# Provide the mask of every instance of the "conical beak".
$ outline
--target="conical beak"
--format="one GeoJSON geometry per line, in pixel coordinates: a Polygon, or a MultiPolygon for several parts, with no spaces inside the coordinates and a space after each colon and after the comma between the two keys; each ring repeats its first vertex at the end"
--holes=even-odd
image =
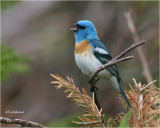
{"type": "Polygon", "coordinates": [[[72,31],[77,32],[78,31],[78,27],[77,24],[73,24],[70,26],[73,26],[69,29],[72,31]]]}

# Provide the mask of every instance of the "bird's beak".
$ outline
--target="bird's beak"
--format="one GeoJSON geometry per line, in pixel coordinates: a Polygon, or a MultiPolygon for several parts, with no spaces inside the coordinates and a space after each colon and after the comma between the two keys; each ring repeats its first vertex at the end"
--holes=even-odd
{"type": "Polygon", "coordinates": [[[77,32],[78,31],[78,27],[77,24],[73,24],[70,26],[73,26],[69,29],[72,31],[77,32]]]}

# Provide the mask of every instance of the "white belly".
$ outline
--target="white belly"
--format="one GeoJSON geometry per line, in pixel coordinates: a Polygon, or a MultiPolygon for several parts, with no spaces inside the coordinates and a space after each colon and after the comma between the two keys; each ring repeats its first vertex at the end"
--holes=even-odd
{"type": "MultiPolygon", "coordinates": [[[[75,54],[75,59],[78,66],[84,74],[89,75],[87,76],[91,76],[93,72],[97,70],[102,64],[99,62],[100,61],[96,59],[95,56],[94,56],[91,54],[87,54],[87,51],[86,53],[80,54],[75,54]]],[[[119,82],[118,84],[117,79],[116,77],[111,75],[111,74],[108,70],[104,70],[97,74],[98,77],[103,79],[107,79],[112,82],[113,86],[119,91],[120,91],[119,88],[119,82]]]]}
{"type": "MultiPolygon", "coordinates": [[[[89,75],[87,76],[91,76],[93,72],[97,70],[99,66],[100,67],[102,65],[99,61],[99,60],[96,59],[94,55],[93,57],[93,55],[86,52],[87,53],[79,54],[75,54],[75,59],[78,66],[84,74],[89,75]]],[[[105,79],[110,77],[110,72],[106,71],[108,70],[104,70],[100,72],[97,76],[101,78],[105,79]]]]}

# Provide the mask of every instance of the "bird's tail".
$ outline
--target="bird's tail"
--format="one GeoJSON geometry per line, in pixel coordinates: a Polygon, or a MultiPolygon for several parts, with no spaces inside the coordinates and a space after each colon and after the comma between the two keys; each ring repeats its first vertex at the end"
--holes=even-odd
{"type": "Polygon", "coordinates": [[[124,91],[122,84],[122,83],[117,77],[117,80],[119,84],[119,90],[124,100],[129,108],[132,108],[130,103],[124,91]]]}
{"type": "Polygon", "coordinates": [[[116,89],[117,91],[118,89],[118,91],[122,96],[124,100],[129,108],[132,108],[130,103],[124,91],[122,84],[121,79],[116,76],[112,76],[111,79],[111,81],[113,85],[116,89]]]}

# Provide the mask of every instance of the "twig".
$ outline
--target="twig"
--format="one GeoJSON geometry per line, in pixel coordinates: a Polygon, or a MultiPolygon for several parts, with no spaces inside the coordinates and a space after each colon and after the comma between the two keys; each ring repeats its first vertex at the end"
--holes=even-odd
{"type": "MultiPolygon", "coordinates": [[[[144,70],[144,74],[148,82],[149,83],[153,81],[153,79],[151,75],[147,61],[144,53],[142,48],[140,47],[137,48],[137,49],[142,65],[142,66],[144,70]]],[[[131,15],[129,10],[127,13],[126,11],[124,15],[126,19],[130,30],[132,34],[133,38],[135,42],[138,42],[139,40],[138,33],[137,35],[136,28],[135,28],[131,15]]]]}
{"type": "Polygon", "coordinates": [[[132,43],[134,44],[132,45],[125,50],[121,53],[118,55],[113,59],[111,60],[115,60],[118,59],[122,57],[135,48],[141,45],[147,43],[145,42],[147,41],[143,40],[136,43],[132,43]]]}
{"type": "Polygon", "coordinates": [[[1,123],[10,124],[19,124],[25,127],[37,127],[48,128],[38,123],[30,121],[19,119],[14,119],[2,117],[0,117],[0,121],[1,123]]]}
{"type": "Polygon", "coordinates": [[[141,45],[145,43],[144,39],[143,41],[136,43],[135,43],[121,53],[113,59],[106,64],[99,67],[91,76],[89,80],[92,84],[94,80],[94,79],[98,73],[108,67],[120,62],[125,61],[129,59],[132,59],[133,57],[134,56],[125,57],[125,58],[121,58],[121,57],[128,53],[128,52],[141,45]],[[120,57],[121,59],[119,59],[120,57]]]}
{"type": "MultiPolygon", "coordinates": [[[[97,92],[95,91],[91,94],[94,95],[94,99],[93,99],[99,110],[101,109],[101,107],[98,100],[97,96],[97,92]]],[[[104,119],[102,122],[104,123],[104,119]]]]}
{"type": "Polygon", "coordinates": [[[122,57],[128,53],[130,51],[139,46],[146,43],[145,42],[144,40],[142,41],[141,41],[137,43],[135,43],[128,48],[118,55],[113,59],[104,65],[100,66],[91,76],[89,80],[89,82],[91,85],[92,94],[94,94],[94,99],[93,99],[95,102],[99,110],[100,110],[101,107],[100,106],[97,96],[96,89],[95,89],[96,87],[94,86],[97,81],[96,79],[95,81],[95,78],[99,72],[107,68],[108,67],[123,61],[125,61],[133,58],[133,56],[126,57],[124,58],[120,58],[122,57]]]}
{"type": "Polygon", "coordinates": [[[144,101],[143,93],[141,93],[142,89],[142,87],[141,83],[137,83],[135,79],[133,77],[133,81],[135,85],[136,89],[137,87],[136,91],[137,89],[136,93],[136,97],[135,95],[138,104],[137,105],[135,108],[134,113],[135,113],[134,116],[135,123],[134,121],[135,126],[140,127],[139,124],[140,126],[139,122],[137,125],[136,121],[139,120],[142,114],[142,110],[141,112],[143,105],[143,99],[144,101]]]}
{"type": "Polygon", "coordinates": [[[100,121],[87,122],[82,122],[72,121],[73,123],[86,125],[94,124],[101,123],[100,121]]]}
{"type": "Polygon", "coordinates": [[[142,91],[149,86],[156,82],[158,80],[155,80],[153,81],[148,84],[143,88],[142,88],[141,92],[142,91]]]}
{"type": "MultiPolygon", "coordinates": [[[[141,93],[142,91],[142,87],[141,83],[137,83],[135,79],[133,77],[133,83],[134,81],[135,87],[137,87],[138,88],[137,93],[137,97],[136,95],[138,103],[140,108],[138,109],[142,109],[143,103],[143,94],[141,93]]],[[[137,105],[137,107],[138,107],[138,106],[137,105]]]]}

